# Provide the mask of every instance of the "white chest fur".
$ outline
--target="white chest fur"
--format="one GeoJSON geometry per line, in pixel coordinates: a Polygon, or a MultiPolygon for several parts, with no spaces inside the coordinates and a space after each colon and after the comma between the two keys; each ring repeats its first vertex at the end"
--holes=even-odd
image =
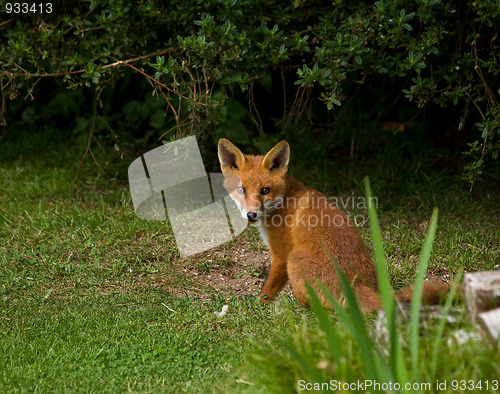
{"type": "Polygon", "coordinates": [[[259,231],[261,238],[266,245],[268,247],[269,247],[268,236],[267,230],[262,222],[262,220],[261,220],[257,222],[256,226],[259,231]]]}

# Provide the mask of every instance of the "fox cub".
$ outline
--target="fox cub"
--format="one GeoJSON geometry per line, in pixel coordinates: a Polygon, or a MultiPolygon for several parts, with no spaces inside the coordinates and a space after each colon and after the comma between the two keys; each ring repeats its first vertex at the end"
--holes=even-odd
{"type": "MultiPolygon", "coordinates": [[[[222,172],[225,176],[225,186],[244,218],[258,227],[261,237],[269,248],[272,256],[270,271],[259,295],[261,302],[265,303],[275,298],[289,280],[296,298],[304,305],[308,305],[308,295],[305,283],[310,284],[317,292],[324,306],[330,307],[318,286],[318,280],[326,286],[340,302],[344,303],[339,280],[332,259],[336,260],[352,285],[361,308],[365,312],[379,308],[381,303],[377,290],[375,266],[355,227],[341,211],[330,203],[323,194],[306,186],[287,173],[291,149],[286,141],[279,142],[264,156],[245,155],[227,139],[220,139],[218,143],[218,154],[222,172]]],[[[424,291],[423,302],[435,303],[447,292],[448,286],[444,283],[426,284],[424,291]]],[[[400,301],[410,301],[412,291],[408,289],[397,294],[400,301]]]]}

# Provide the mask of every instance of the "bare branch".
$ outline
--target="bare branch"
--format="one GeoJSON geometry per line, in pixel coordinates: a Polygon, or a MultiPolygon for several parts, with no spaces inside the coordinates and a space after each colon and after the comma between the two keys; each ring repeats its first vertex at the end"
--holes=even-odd
{"type": "MultiPolygon", "coordinates": [[[[19,72],[15,73],[6,71],[0,71],[0,76],[7,76],[11,78],[17,77],[32,78],[60,77],[64,76],[73,75],[83,74],[88,70],[83,69],[79,70],[66,71],[55,73],[41,73],[19,72]]],[[[117,67],[124,65],[129,65],[133,63],[153,57],[161,55],[172,51],[169,47],[146,55],[139,56],[125,60],[120,60],[110,64],[103,66],[102,65],[102,69],[107,69],[117,67]]],[[[18,68],[22,69],[19,65],[18,68]]]]}

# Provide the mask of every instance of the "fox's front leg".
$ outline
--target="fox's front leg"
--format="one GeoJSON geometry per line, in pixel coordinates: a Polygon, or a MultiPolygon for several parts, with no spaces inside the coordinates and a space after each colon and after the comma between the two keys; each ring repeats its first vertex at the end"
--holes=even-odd
{"type": "Polygon", "coordinates": [[[273,300],[286,284],[288,280],[286,261],[278,260],[273,258],[271,265],[269,273],[265,281],[259,296],[260,301],[263,303],[273,300]]]}

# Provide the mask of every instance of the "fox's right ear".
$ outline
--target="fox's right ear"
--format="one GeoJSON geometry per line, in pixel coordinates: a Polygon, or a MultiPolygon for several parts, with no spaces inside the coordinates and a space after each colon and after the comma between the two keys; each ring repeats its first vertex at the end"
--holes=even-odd
{"type": "Polygon", "coordinates": [[[222,172],[232,172],[241,168],[245,162],[245,158],[242,152],[233,144],[228,140],[224,138],[221,138],[218,143],[218,155],[221,167],[222,172]]]}

